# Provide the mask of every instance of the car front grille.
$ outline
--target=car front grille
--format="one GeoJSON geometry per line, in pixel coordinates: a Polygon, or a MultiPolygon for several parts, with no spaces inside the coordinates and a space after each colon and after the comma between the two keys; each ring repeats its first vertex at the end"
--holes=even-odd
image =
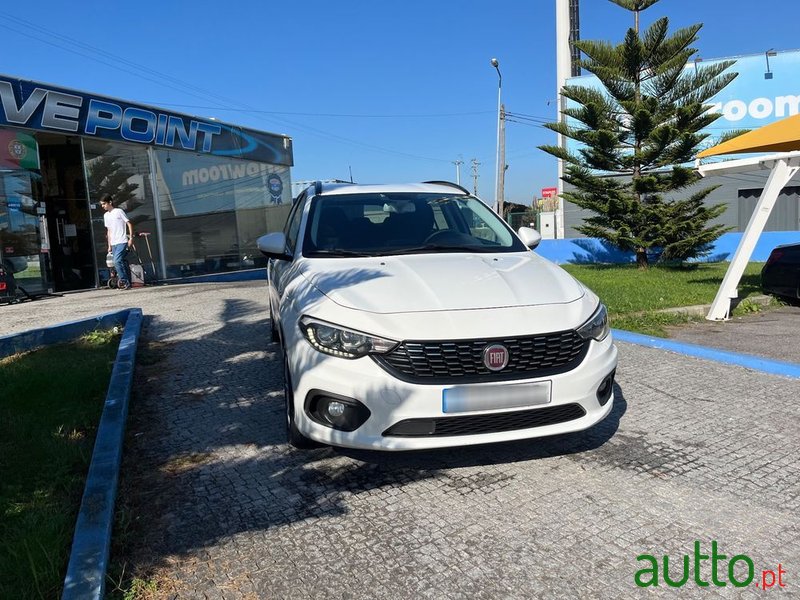
{"type": "Polygon", "coordinates": [[[582,406],[578,404],[565,405],[483,415],[452,416],[423,419],[410,419],[398,422],[382,434],[387,437],[438,437],[483,434],[505,432],[544,426],[567,422],[583,417],[586,413],[582,406]]]}
{"type": "Polygon", "coordinates": [[[573,370],[583,359],[588,349],[589,342],[580,337],[574,330],[514,338],[442,341],[404,341],[390,353],[372,356],[382,367],[401,380],[417,383],[438,384],[512,380],[548,376],[573,370]],[[501,344],[507,347],[509,354],[508,365],[500,371],[490,371],[483,362],[483,350],[491,344],[501,344]]]}

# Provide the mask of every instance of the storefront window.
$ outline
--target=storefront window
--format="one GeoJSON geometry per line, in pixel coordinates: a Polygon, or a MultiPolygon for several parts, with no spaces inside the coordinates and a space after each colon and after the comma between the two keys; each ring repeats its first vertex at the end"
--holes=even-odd
{"type": "Polygon", "coordinates": [[[23,170],[0,171],[0,255],[4,267],[12,273],[17,284],[30,294],[46,292],[46,266],[43,261],[49,248],[45,218],[39,213],[38,204],[34,199],[34,179],[40,175],[23,170]]]}
{"type": "Polygon", "coordinates": [[[134,225],[135,245],[138,256],[129,254],[128,261],[142,260],[146,279],[153,280],[158,272],[158,238],[147,148],[131,144],[109,142],[93,139],[84,139],[84,150],[88,186],[92,210],[92,223],[101,284],[108,279],[108,271],[105,267],[107,247],[105,227],[103,218],[104,212],[99,203],[101,197],[107,193],[113,196],[115,206],[124,210],[134,225]],[[149,234],[146,240],[142,233],[149,234]]]}
{"type": "Polygon", "coordinates": [[[157,182],[168,277],[180,277],[265,266],[265,260],[256,247],[256,239],[267,232],[281,230],[291,207],[291,189],[288,168],[256,162],[156,149],[157,182]]]}

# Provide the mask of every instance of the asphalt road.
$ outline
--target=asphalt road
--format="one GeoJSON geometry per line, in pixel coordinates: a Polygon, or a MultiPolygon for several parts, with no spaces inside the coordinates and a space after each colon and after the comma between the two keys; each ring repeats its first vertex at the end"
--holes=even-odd
{"type": "Polygon", "coordinates": [[[783,306],[778,308],[768,308],[762,311],[733,318],[727,322],[704,321],[668,329],[669,337],[673,339],[731,351],[755,355],[800,364],[800,306],[783,306]]]}
{"type": "MultiPolygon", "coordinates": [[[[615,408],[607,420],[587,432],[549,439],[444,451],[395,454],[342,451],[325,448],[304,452],[288,448],[283,439],[281,373],[274,346],[267,343],[268,323],[263,283],[184,285],[119,292],[100,290],[0,309],[0,333],[85,316],[125,306],[141,306],[146,316],[127,437],[119,503],[131,518],[123,544],[117,546],[112,560],[157,585],[156,598],[470,598],[633,598],[647,595],[761,598],[762,571],[782,571],[783,593],[800,594],[800,381],[621,342],[615,408]],[[711,582],[711,559],[697,559],[700,567],[678,591],[665,585],[641,589],[633,576],[648,564],[637,556],[670,557],[670,576],[679,580],[682,556],[693,557],[696,540],[701,554],[710,554],[713,541],[726,557],[718,566],[718,585],[702,588],[693,578],[711,582]],[[755,577],[746,588],[733,587],[727,567],[734,555],[747,555],[755,577]]],[[[749,562],[738,559],[731,572],[740,581],[747,579],[749,562]]],[[[798,342],[781,333],[772,345],[785,346],[798,342]]]]}

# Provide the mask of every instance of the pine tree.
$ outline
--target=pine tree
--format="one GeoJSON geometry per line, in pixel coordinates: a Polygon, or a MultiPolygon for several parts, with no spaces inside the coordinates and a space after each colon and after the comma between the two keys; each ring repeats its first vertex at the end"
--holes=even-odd
{"type": "Polygon", "coordinates": [[[575,229],[586,235],[606,240],[624,250],[635,252],[638,266],[648,267],[648,253],[660,248],[662,259],[682,260],[701,255],[706,247],[726,231],[724,226],[707,224],[725,211],[725,204],[706,206],[703,201],[717,186],[708,187],[677,200],[672,196],[697,182],[701,176],[689,164],[708,135],[700,132],[719,118],[719,114],[708,112],[708,101],[736,77],[736,73],[725,73],[734,61],[723,61],[710,65],[688,69],[701,23],[668,34],[668,18],[659,18],[641,35],[639,29],[640,13],[660,0],[609,0],[633,13],[635,26],[628,30],[622,43],[614,45],[604,41],[581,40],[574,43],[586,57],[581,65],[597,77],[605,90],[573,85],[564,86],[561,94],[573,103],[562,112],[571,120],[545,125],[550,129],[579,143],[574,153],[557,146],[540,146],[542,150],[565,161],[563,181],[574,187],[574,191],[563,193],[565,199],[596,214],[575,229]]]}

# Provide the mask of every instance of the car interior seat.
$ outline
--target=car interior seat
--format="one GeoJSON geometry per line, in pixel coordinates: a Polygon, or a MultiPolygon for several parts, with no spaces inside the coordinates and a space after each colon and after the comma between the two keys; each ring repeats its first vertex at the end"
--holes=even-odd
{"type": "Polygon", "coordinates": [[[321,209],[316,245],[318,249],[332,250],[345,247],[350,236],[349,232],[350,224],[342,208],[334,206],[321,209]]]}
{"type": "Polygon", "coordinates": [[[405,213],[392,213],[383,221],[384,236],[387,241],[393,244],[410,245],[414,246],[421,245],[434,229],[434,217],[433,210],[427,202],[415,202],[415,211],[405,213]]]}

